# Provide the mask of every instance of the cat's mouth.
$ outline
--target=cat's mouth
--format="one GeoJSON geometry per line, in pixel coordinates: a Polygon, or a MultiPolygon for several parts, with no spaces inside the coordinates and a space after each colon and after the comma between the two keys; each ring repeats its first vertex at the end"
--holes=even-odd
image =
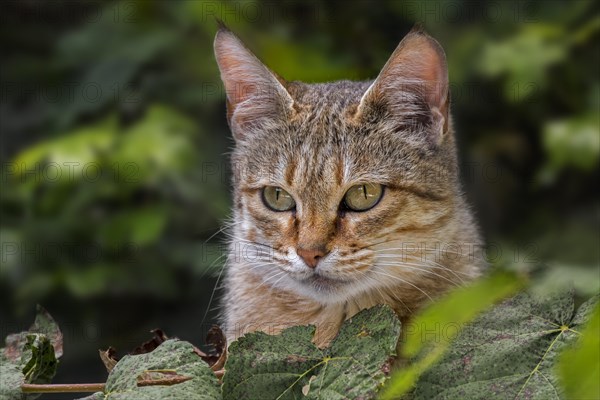
{"type": "Polygon", "coordinates": [[[302,282],[311,286],[319,290],[330,291],[338,288],[348,282],[347,280],[329,277],[317,272],[315,272],[308,277],[302,280],[302,282]]]}

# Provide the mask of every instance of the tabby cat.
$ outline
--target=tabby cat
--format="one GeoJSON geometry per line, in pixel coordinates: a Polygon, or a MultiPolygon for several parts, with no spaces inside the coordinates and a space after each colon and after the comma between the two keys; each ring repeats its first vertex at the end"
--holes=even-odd
{"type": "Polygon", "coordinates": [[[477,277],[485,263],[476,253],[481,243],[475,221],[463,197],[459,181],[455,141],[449,110],[448,71],[442,47],[417,26],[402,40],[374,81],[318,83],[288,82],[264,66],[229,29],[221,25],[213,45],[227,97],[227,118],[236,144],[232,154],[234,207],[225,280],[224,325],[229,342],[254,330],[274,334],[289,326],[315,324],[315,344],[325,347],[336,334],[342,322],[363,309],[384,303],[390,305],[404,320],[441,292],[477,277]]]}

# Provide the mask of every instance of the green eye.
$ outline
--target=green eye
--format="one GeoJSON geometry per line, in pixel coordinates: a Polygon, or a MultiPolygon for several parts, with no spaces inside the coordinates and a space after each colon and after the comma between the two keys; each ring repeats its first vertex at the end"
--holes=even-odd
{"type": "Polygon", "coordinates": [[[344,197],[344,203],[347,208],[353,211],[365,211],[374,207],[380,200],[383,194],[383,186],[379,184],[374,184],[368,183],[352,186],[346,193],[344,197]]]}
{"type": "Polygon", "coordinates": [[[266,186],[263,190],[262,194],[263,200],[267,207],[275,211],[288,211],[294,208],[296,203],[290,194],[280,187],[270,186],[266,186]]]}

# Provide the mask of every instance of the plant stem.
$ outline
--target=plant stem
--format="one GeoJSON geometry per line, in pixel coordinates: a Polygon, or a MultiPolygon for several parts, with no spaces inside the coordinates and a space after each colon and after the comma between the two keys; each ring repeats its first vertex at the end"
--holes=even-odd
{"type": "Polygon", "coordinates": [[[20,387],[23,393],[65,393],[88,392],[100,392],[104,391],[105,387],[105,383],[89,383],[85,384],[24,384],[20,387]]]}

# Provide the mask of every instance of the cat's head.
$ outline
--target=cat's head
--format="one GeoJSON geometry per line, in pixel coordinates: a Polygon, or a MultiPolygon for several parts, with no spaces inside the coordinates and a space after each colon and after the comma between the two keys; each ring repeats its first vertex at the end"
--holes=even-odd
{"type": "Polygon", "coordinates": [[[235,141],[233,155],[234,209],[233,238],[242,267],[253,271],[264,284],[300,293],[323,302],[339,302],[361,291],[377,290],[413,280],[431,266],[407,257],[406,245],[419,239],[433,242],[448,234],[448,222],[453,218],[458,192],[454,139],[449,118],[448,75],[444,52],[438,43],[420,29],[413,29],[401,42],[374,81],[313,84],[286,81],[271,71],[252,54],[232,32],[221,26],[215,40],[215,52],[227,96],[227,116],[235,141]],[[404,252],[403,266],[398,261],[398,255],[404,252]]]}

